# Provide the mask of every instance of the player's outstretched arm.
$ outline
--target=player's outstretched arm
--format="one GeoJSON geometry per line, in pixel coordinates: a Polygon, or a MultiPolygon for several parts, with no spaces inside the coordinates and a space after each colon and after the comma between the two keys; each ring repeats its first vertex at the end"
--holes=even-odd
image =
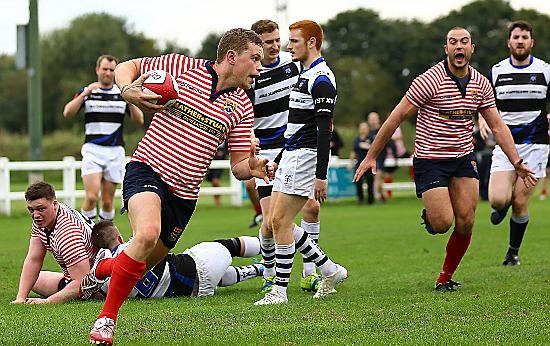
{"type": "Polygon", "coordinates": [[[89,258],[84,258],[84,259],[71,266],[67,269],[72,279],[72,281],[65,286],[62,290],[50,296],[45,299],[28,299],[27,302],[29,304],[47,304],[60,303],[70,301],[78,298],[78,293],[80,282],[85,275],[90,271],[89,258]]]}
{"type": "Polygon", "coordinates": [[[24,262],[21,274],[18,292],[15,300],[10,303],[17,304],[25,303],[29,294],[37,280],[47,251],[38,237],[31,237],[28,252],[24,262]]]}
{"type": "Polygon", "coordinates": [[[516,172],[523,180],[526,186],[529,187],[536,185],[537,180],[534,175],[534,172],[529,169],[523,162],[516,149],[513,138],[509,129],[500,116],[496,107],[492,107],[481,110],[480,113],[493,134],[496,142],[501,148],[515,168],[516,172]]]}
{"type": "Polygon", "coordinates": [[[380,153],[392,136],[395,131],[404,120],[409,116],[417,112],[418,108],[413,105],[406,97],[403,97],[399,104],[394,109],[381,127],[365,158],[361,163],[356,171],[353,182],[358,182],[366,171],[372,170],[373,174],[376,174],[376,159],[380,153]]]}
{"type": "Polygon", "coordinates": [[[164,107],[150,102],[151,100],[163,98],[159,95],[150,95],[143,93],[142,86],[143,82],[149,75],[146,73],[140,76],[140,69],[141,59],[136,59],[127,61],[117,65],[115,71],[115,80],[121,91],[122,97],[128,102],[136,106],[145,112],[154,113],[162,110],[164,107]]]}

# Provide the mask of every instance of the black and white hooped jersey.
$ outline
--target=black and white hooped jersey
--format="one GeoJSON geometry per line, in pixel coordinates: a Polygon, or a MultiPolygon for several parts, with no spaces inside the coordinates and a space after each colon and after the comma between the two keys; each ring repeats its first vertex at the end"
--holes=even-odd
{"type": "MultiPolygon", "coordinates": [[[[301,148],[317,148],[317,122],[316,117],[323,114],[328,116],[332,119],[332,115],[335,106],[337,95],[335,78],[333,73],[326,63],[323,57],[320,57],[312,63],[309,68],[301,71],[297,82],[293,87],[290,94],[289,107],[289,115],[287,127],[285,134],[286,141],[285,145],[285,149],[290,150],[301,148]]],[[[330,119],[330,131],[332,131],[332,121],[330,119]]]]}
{"type": "Polygon", "coordinates": [[[299,69],[299,64],[292,62],[292,57],[290,53],[286,52],[281,52],[275,63],[268,65],[263,65],[259,76],[256,80],[251,91],[254,107],[254,131],[255,135],[260,141],[260,147],[263,149],[273,149],[282,148],[286,140],[284,136],[288,120],[289,97],[291,89],[298,79],[299,69]]]}
{"type": "MultiPolygon", "coordinates": [[[[196,273],[196,266],[194,261],[188,254],[174,254],[170,253],[146,273],[135,285],[129,295],[132,298],[157,298],[177,296],[190,296],[192,295],[196,273]]],[[[120,244],[112,250],[112,256],[116,257],[128,246],[130,242],[120,244]]],[[[101,288],[102,293],[106,296],[110,282],[109,278],[101,288]]]]}
{"type": "MultiPolygon", "coordinates": [[[[114,85],[109,89],[98,88],[92,91],[90,95],[86,97],[82,106],[85,114],[85,142],[105,146],[123,146],[123,123],[125,114],[129,114],[129,109],[127,104],[122,97],[118,86],[114,85]]],[[[82,88],[79,94],[85,91],[87,88],[82,88]]]]}
{"type": "Polygon", "coordinates": [[[547,112],[547,103],[550,98],[550,65],[542,60],[532,56],[529,65],[521,66],[513,66],[511,56],[496,64],[491,68],[489,78],[495,91],[496,105],[504,122],[508,125],[516,144],[549,144],[547,112]]]}

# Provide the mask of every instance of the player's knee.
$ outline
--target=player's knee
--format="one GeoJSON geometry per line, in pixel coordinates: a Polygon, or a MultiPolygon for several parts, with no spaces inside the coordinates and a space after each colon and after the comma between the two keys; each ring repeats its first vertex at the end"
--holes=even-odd
{"type": "Polygon", "coordinates": [[[456,223],[456,227],[459,231],[460,233],[465,234],[469,233],[472,231],[475,221],[475,213],[474,213],[466,215],[458,216],[457,215],[456,223]]]}
{"type": "Polygon", "coordinates": [[[98,194],[94,192],[88,191],[86,193],[86,199],[90,205],[97,205],[98,199],[98,194]]]}
{"type": "Polygon", "coordinates": [[[434,218],[430,218],[430,224],[433,230],[437,233],[445,233],[450,229],[452,225],[453,219],[452,217],[444,216],[440,216],[442,217],[434,218]]]}
{"type": "Polygon", "coordinates": [[[305,205],[303,209],[303,214],[304,220],[309,221],[314,221],[318,220],[320,211],[320,203],[315,200],[309,199],[307,203],[305,205]]]}
{"type": "Polygon", "coordinates": [[[155,225],[151,225],[140,228],[135,235],[132,239],[132,243],[136,243],[136,245],[142,248],[151,249],[155,246],[159,238],[160,232],[160,228],[155,225]]]}
{"type": "Polygon", "coordinates": [[[112,201],[104,201],[106,200],[102,201],[102,209],[106,211],[111,211],[113,209],[113,205],[112,201]]]}
{"type": "Polygon", "coordinates": [[[283,221],[283,217],[275,215],[274,214],[271,218],[271,228],[273,232],[277,232],[278,231],[282,228],[284,223],[283,221]]]}

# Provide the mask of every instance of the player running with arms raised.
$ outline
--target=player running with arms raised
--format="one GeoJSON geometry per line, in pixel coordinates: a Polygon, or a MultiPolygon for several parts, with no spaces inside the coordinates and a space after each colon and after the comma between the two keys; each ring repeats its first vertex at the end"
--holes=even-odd
{"type": "Polygon", "coordinates": [[[431,234],[447,233],[454,221],[454,230],[448,240],[443,268],[436,282],[435,289],[439,291],[454,291],[460,284],[452,279],[454,273],[467,250],[470,243],[479,193],[479,184],[475,158],[473,154],[473,117],[479,112],[492,130],[496,140],[510,161],[519,177],[523,179],[527,187],[537,183],[532,171],[523,163],[514,146],[513,139],[508,128],[501,119],[495,106],[494,95],[489,81],[468,64],[475,48],[470,34],[465,28],[455,27],[448,31],[444,48],[447,58],[416,78],[401,101],[392,112],[379,131],[367,155],[356,171],[353,181],[357,181],[368,169],[376,173],[376,158],[397,128],[406,118],[418,112],[414,157],[413,162],[417,196],[423,199],[425,208],[422,214],[426,229],[431,234]]]}

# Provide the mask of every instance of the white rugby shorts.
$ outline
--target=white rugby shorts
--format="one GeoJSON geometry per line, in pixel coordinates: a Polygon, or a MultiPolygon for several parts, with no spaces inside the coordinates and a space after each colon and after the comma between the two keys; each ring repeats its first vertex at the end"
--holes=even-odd
{"type": "MultiPolygon", "coordinates": [[[[258,159],[262,159],[266,158],[270,161],[274,161],[274,160],[282,149],[266,149],[264,150],[260,150],[259,154],[257,156],[258,159]]],[[[268,183],[266,183],[263,179],[257,178],[255,178],[256,188],[260,186],[272,186],[273,184],[273,180],[268,183]]]]}
{"type": "Polygon", "coordinates": [[[122,146],[103,146],[91,143],[86,143],[82,146],[81,153],[83,158],[82,163],[81,176],[83,176],[95,173],[103,173],[103,178],[108,181],[115,183],[122,183],[124,175],[125,151],[122,146]]]}
{"type": "MultiPolygon", "coordinates": [[[[540,179],[546,176],[546,166],[548,161],[549,149],[549,145],[545,144],[515,144],[516,148],[520,157],[522,158],[524,163],[533,171],[535,172],[535,177],[540,179]]],[[[515,170],[512,164],[499,145],[497,145],[493,151],[491,168],[490,172],[509,171],[513,171],[515,170]]]]}
{"type": "Polygon", "coordinates": [[[199,281],[197,297],[209,296],[213,295],[218,284],[232,262],[232,258],[230,252],[225,246],[218,242],[202,242],[184,251],[184,254],[188,254],[195,261],[197,274],[199,281]]]}
{"type": "Polygon", "coordinates": [[[303,148],[294,150],[285,150],[283,154],[277,170],[273,184],[273,191],[280,192],[291,195],[297,195],[307,197],[311,199],[314,197],[314,188],[316,168],[317,158],[317,152],[315,149],[303,148]]]}

